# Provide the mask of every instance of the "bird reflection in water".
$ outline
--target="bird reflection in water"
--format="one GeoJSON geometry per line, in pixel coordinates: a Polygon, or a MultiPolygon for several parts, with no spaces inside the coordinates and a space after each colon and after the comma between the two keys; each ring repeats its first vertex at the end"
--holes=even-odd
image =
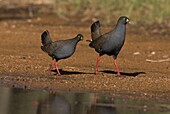
{"type": "Polygon", "coordinates": [[[116,110],[115,107],[111,107],[110,105],[103,105],[109,103],[114,103],[114,99],[109,97],[98,97],[97,95],[93,94],[85,93],[67,94],[62,95],[60,92],[60,94],[56,93],[57,94],[50,94],[46,100],[39,102],[39,104],[37,110],[37,114],[116,114],[116,110]]]}

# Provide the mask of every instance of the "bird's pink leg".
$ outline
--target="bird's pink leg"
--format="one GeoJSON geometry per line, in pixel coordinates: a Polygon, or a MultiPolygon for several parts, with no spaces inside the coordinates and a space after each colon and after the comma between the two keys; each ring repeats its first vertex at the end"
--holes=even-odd
{"type": "Polygon", "coordinates": [[[58,68],[58,64],[59,63],[55,62],[55,66],[59,76],[60,74],[61,76],[59,69],[58,68]]]}
{"type": "Polygon", "coordinates": [[[100,54],[97,59],[96,65],[95,74],[99,73],[98,72],[98,64],[100,60],[100,54]]]}
{"type": "Polygon", "coordinates": [[[114,64],[116,68],[117,74],[119,76],[121,76],[120,72],[118,68],[118,66],[116,60],[114,60],[114,64]]]}
{"type": "Polygon", "coordinates": [[[52,64],[50,66],[50,70],[49,68],[50,72],[55,66],[55,62],[53,57],[52,60],[52,64]]]}

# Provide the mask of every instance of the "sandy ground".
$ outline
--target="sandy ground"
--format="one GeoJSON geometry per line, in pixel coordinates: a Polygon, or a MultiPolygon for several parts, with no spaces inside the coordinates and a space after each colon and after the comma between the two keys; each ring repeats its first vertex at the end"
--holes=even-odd
{"type": "MultiPolygon", "coordinates": [[[[119,68],[123,77],[116,77],[115,68],[113,64],[113,58],[105,55],[101,59],[99,66],[99,74],[95,76],[94,71],[95,65],[98,54],[88,46],[88,42],[84,41],[90,38],[90,31],[89,27],[91,23],[82,24],[78,22],[74,24],[72,23],[66,22],[54,16],[42,15],[32,19],[4,19],[0,21],[0,54],[0,85],[7,87],[15,87],[37,89],[59,90],[70,91],[85,91],[105,93],[113,95],[135,98],[148,99],[170,102],[170,61],[167,60],[170,58],[170,40],[169,35],[159,34],[150,34],[148,31],[137,28],[134,29],[131,25],[127,25],[127,35],[125,44],[120,53],[117,60],[119,68]],[[84,36],[85,40],[78,44],[76,51],[73,56],[68,59],[59,61],[59,66],[62,76],[57,76],[55,71],[49,71],[49,66],[51,63],[51,58],[40,49],[41,44],[40,37],[41,33],[45,30],[49,30],[54,40],[65,39],[71,38],[82,32],[84,36]],[[150,60],[164,60],[162,61],[156,61],[150,62],[150,60]]],[[[105,32],[110,30],[115,26],[111,27],[103,27],[102,31],[105,32]]]]}

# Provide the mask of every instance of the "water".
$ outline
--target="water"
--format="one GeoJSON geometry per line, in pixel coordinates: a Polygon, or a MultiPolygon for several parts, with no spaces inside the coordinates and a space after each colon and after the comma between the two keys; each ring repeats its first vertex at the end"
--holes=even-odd
{"type": "Polygon", "coordinates": [[[0,114],[170,114],[170,104],[163,104],[154,102],[150,102],[139,100],[134,100],[118,97],[112,97],[107,95],[103,95],[91,93],[84,93],[62,92],[56,92],[55,94],[45,90],[32,90],[4,88],[0,88],[1,93],[0,94],[0,114]]]}

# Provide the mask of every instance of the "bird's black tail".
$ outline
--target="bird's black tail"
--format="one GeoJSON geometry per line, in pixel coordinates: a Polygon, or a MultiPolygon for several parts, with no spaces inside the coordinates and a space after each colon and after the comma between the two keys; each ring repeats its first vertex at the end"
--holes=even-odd
{"type": "Polygon", "coordinates": [[[48,31],[47,29],[46,31],[44,31],[41,35],[41,40],[43,45],[45,45],[52,42],[52,40],[48,31]]]}
{"type": "Polygon", "coordinates": [[[92,40],[94,40],[99,37],[101,36],[100,27],[100,23],[101,22],[98,21],[94,22],[91,26],[91,34],[92,40]]]}
{"type": "Polygon", "coordinates": [[[94,22],[91,26],[91,32],[95,32],[96,30],[100,28],[100,23],[101,22],[98,21],[94,22]]]}

